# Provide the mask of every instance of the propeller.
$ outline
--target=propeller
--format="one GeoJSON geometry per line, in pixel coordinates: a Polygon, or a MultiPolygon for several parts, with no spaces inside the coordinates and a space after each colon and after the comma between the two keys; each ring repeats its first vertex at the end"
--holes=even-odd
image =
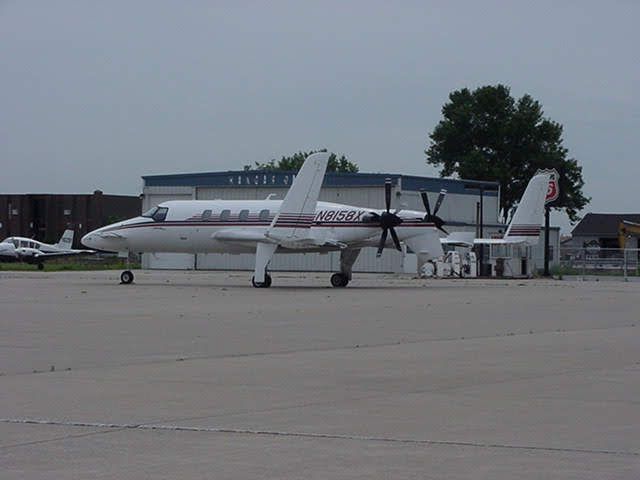
{"type": "Polygon", "coordinates": [[[421,191],[421,196],[426,212],[424,219],[425,222],[431,222],[440,230],[448,236],[448,232],[442,226],[446,224],[441,218],[437,216],[437,212],[438,212],[446,195],[447,190],[442,189],[439,194],[432,214],[431,212],[428,195],[425,191],[421,191]]]}
{"type": "Polygon", "coordinates": [[[385,181],[385,204],[386,210],[379,214],[371,211],[372,220],[378,223],[382,229],[382,232],[378,246],[376,257],[380,257],[383,251],[389,234],[390,234],[396,249],[401,251],[400,241],[394,228],[402,223],[402,219],[397,214],[398,210],[394,213],[390,212],[391,204],[391,179],[387,178],[385,181]]]}

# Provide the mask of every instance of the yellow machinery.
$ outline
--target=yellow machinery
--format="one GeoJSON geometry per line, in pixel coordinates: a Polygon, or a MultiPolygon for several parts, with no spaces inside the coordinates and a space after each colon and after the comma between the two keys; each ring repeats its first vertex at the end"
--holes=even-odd
{"type": "Polygon", "coordinates": [[[624,220],[620,222],[618,231],[619,239],[619,248],[624,249],[626,244],[627,238],[632,236],[636,236],[640,237],[640,224],[624,220]]]}

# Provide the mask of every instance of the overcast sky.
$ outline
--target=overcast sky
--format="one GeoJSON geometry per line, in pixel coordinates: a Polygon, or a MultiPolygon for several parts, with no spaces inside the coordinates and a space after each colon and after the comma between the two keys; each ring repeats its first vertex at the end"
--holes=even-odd
{"type": "Polygon", "coordinates": [[[441,107],[453,89],[500,83],[510,85],[515,96],[529,93],[543,104],[546,116],[565,125],[565,145],[584,168],[585,192],[594,198],[586,211],[638,212],[640,129],[640,57],[640,1],[449,2],[303,1],[280,2],[164,1],[7,0],[0,2],[0,193],[54,192],[83,194],[100,188],[106,193],[139,194],[143,174],[225,170],[307,149],[323,147],[346,155],[364,170],[437,176],[437,170],[424,164],[428,135],[441,117],[441,107]]]}

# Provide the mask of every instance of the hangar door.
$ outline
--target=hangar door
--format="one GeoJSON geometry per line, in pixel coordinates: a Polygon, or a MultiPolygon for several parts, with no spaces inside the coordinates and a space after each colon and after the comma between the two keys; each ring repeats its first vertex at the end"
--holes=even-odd
{"type": "MultiPolygon", "coordinates": [[[[146,253],[142,255],[142,268],[155,269],[190,270],[195,269],[195,255],[183,253],[158,253],[156,254],[146,253]]],[[[152,193],[146,190],[143,204],[145,211],[163,202],[173,200],[192,200],[191,188],[189,186],[189,193],[185,193],[178,191],[174,193],[152,193]]]]}

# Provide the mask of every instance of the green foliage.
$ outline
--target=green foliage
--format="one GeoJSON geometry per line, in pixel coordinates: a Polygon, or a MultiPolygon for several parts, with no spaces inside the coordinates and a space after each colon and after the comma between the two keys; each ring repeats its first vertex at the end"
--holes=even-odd
{"type": "MultiPolygon", "coordinates": [[[[44,263],[44,272],[80,271],[93,270],[126,270],[127,265],[124,259],[113,256],[100,257],[96,256],[89,256],[87,257],[61,258],[52,259],[44,263]]],[[[38,265],[34,264],[18,262],[13,262],[9,263],[0,263],[0,270],[25,272],[26,271],[33,271],[38,272],[38,265]]],[[[140,262],[134,261],[129,264],[129,269],[136,269],[140,268],[140,262]]]]}
{"type": "MultiPolygon", "coordinates": [[[[247,165],[244,166],[244,170],[288,171],[298,171],[301,167],[305,159],[311,154],[321,152],[327,152],[326,148],[318,150],[314,150],[307,152],[298,152],[290,156],[284,156],[278,161],[273,159],[265,163],[255,162],[255,166],[247,165]]],[[[328,162],[327,171],[336,172],[356,173],[360,170],[357,165],[351,162],[342,154],[339,158],[335,153],[331,153],[328,162]]]]}
{"type": "Polygon", "coordinates": [[[545,117],[541,104],[526,94],[516,100],[511,96],[509,87],[500,84],[495,86],[484,86],[471,91],[466,88],[452,92],[442,110],[443,118],[429,136],[430,144],[426,151],[427,163],[441,167],[440,176],[456,175],[461,178],[497,181],[501,184],[501,211],[505,219],[522,195],[529,180],[538,169],[555,168],[560,174],[560,199],[554,204],[554,208],[564,208],[572,222],[579,220],[578,213],[591,200],[582,193],[583,184],[582,169],[574,158],[567,158],[568,150],[562,146],[562,125],[545,117]]]}

